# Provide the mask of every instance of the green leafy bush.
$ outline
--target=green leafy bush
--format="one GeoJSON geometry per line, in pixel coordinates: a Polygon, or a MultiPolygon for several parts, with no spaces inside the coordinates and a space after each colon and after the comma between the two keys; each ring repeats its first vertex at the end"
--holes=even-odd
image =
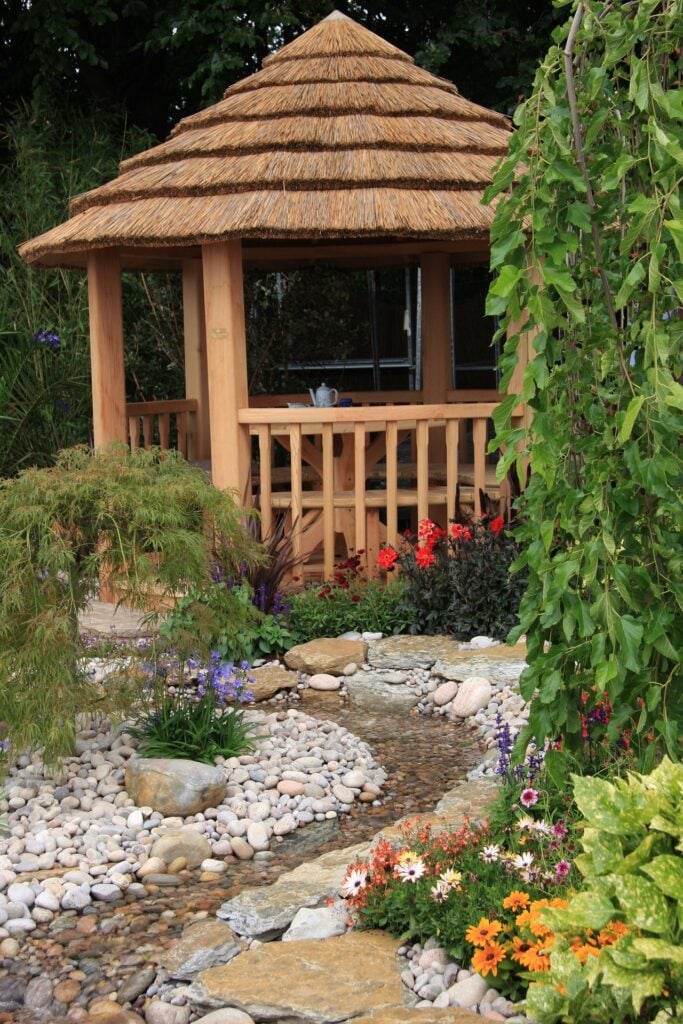
{"type": "Polygon", "coordinates": [[[680,756],[680,725],[683,715],[680,652],[683,648],[681,529],[683,371],[683,235],[681,203],[681,0],[645,0],[627,7],[602,0],[587,0],[554,36],[555,42],[538,71],[530,98],[517,110],[509,155],[497,171],[487,198],[498,197],[491,234],[494,277],[487,304],[487,313],[501,317],[503,391],[509,386],[520,353],[532,348],[519,395],[508,395],[494,415],[502,474],[516,460],[529,459],[531,478],[519,505],[519,526],[514,532],[530,575],[517,632],[526,634],[529,666],[522,678],[522,693],[533,701],[527,738],[559,737],[576,750],[581,747],[580,691],[608,696],[613,709],[612,737],[625,725],[656,741],[641,745],[641,769],[652,767],[662,746],[674,760],[680,756]],[[533,413],[528,431],[512,422],[520,399],[533,413]]]}
{"type": "Polygon", "coordinates": [[[246,581],[234,586],[218,579],[200,588],[194,587],[177,603],[160,627],[160,632],[168,642],[184,652],[206,654],[214,649],[223,657],[237,662],[248,661],[287,649],[293,642],[284,614],[273,615],[262,612],[254,603],[252,589],[246,581]]]}
{"type": "Polygon", "coordinates": [[[405,632],[411,623],[410,612],[403,606],[404,584],[399,578],[386,585],[382,580],[368,580],[360,573],[360,556],[352,556],[347,560],[336,565],[334,578],[331,583],[308,588],[291,596],[290,627],[297,644],[323,637],[336,637],[347,631],[362,631],[381,632],[387,635],[405,632]]]}
{"type": "Polygon", "coordinates": [[[380,553],[379,565],[389,571],[399,563],[404,587],[402,608],[409,619],[411,632],[431,634],[448,633],[460,640],[468,640],[478,634],[504,640],[518,621],[518,608],[525,584],[525,573],[511,575],[510,566],[520,553],[515,541],[505,532],[503,519],[499,516],[486,523],[482,522],[468,526],[453,523],[448,534],[427,518],[419,524],[417,535],[407,534],[399,550],[387,547],[380,553]]]}
{"type": "Polygon", "coordinates": [[[218,652],[212,652],[208,667],[198,672],[196,691],[190,683],[183,684],[182,671],[174,693],[168,692],[165,673],[155,674],[150,704],[140,720],[140,724],[128,731],[142,739],[137,753],[142,757],[181,758],[212,764],[219,755],[225,758],[239,755],[252,749],[257,738],[255,725],[245,720],[244,710],[237,705],[253,700],[253,695],[249,690],[248,664],[244,663],[238,668],[224,661],[218,652]]]}
{"type": "Polygon", "coordinates": [[[573,776],[574,798],[583,816],[582,854],[575,859],[585,882],[564,911],[544,911],[543,918],[557,938],[550,956],[551,970],[547,983],[529,987],[527,1006],[531,1017],[540,1024],[574,1020],[587,1024],[651,1022],[662,1024],[680,1020],[683,1012],[683,767],[666,759],[648,775],[631,774],[628,779],[611,781],[573,776]],[[597,931],[614,919],[622,924],[622,936],[617,943],[596,950],[582,964],[576,955],[575,936],[582,928],[597,931]]]}
{"type": "Polygon", "coordinates": [[[217,556],[237,572],[241,563],[258,561],[262,554],[242,525],[243,514],[230,495],[211,487],[204,474],[173,455],[144,450],[132,454],[121,444],[90,454],[85,448],[62,451],[54,468],[27,470],[16,478],[0,481],[0,626],[0,717],[14,752],[42,747],[47,761],[69,753],[73,746],[75,714],[95,707],[107,712],[109,700],[118,700],[129,706],[129,698],[116,686],[102,693],[79,671],[78,661],[86,651],[79,635],[78,616],[97,589],[99,574],[105,571],[113,583],[126,591],[131,606],[147,610],[151,594],[162,599],[209,580],[211,563],[217,556]]]}

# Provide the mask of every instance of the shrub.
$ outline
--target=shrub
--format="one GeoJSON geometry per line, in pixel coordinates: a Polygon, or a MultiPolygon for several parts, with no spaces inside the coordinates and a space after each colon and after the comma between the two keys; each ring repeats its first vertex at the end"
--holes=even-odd
{"type": "Polygon", "coordinates": [[[573,776],[574,798],[583,816],[582,854],[575,859],[585,882],[563,911],[545,911],[541,918],[559,937],[550,955],[551,970],[546,984],[529,987],[527,1008],[537,1024],[550,1024],[571,1019],[587,1024],[602,1024],[607,1020],[622,1024],[645,1020],[661,1024],[680,1019],[683,1001],[683,768],[666,758],[650,775],[631,774],[628,779],[611,781],[573,776]],[[621,936],[616,944],[577,941],[577,934],[588,931],[598,933],[617,920],[621,936]]]}
{"type": "Polygon", "coordinates": [[[173,455],[150,451],[129,452],[120,444],[91,454],[85,449],[64,450],[53,468],[28,470],[15,479],[0,481],[0,663],[0,716],[14,751],[43,747],[47,762],[72,751],[75,714],[95,706],[104,710],[119,692],[114,686],[103,695],[78,669],[78,658],[84,651],[78,632],[78,615],[97,589],[99,573],[106,570],[113,582],[125,588],[131,606],[146,609],[150,592],[168,596],[209,579],[212,559],[218,556],[235,566],[260,559],[260,552],[240,523],[243,514],[230,495],[211,487],[204,474],[173,455]]]}
{"type": "Polygon", "coordinates": [[[236,662],[249,661],[291,647],[292,638],[284,613],[266,614],[255,605],[253,592],[247,582],[235,586],[219,579],[211,582],[200,588],[194,586],[174,607],[160,627],[160,632],[168,642],[186,654],[201,654],[205,658],[210,650],[218,651],[222,657],[236,662]]]}
{"type": "Polygon", "coordinates": [[[301,643],[322,637],[334,637],[351,630],[378,632],[388,635],[405,632],[411,621],[409,612],[403,605],[403,580],[394,580],[388,585],[380,580],[367,580],[360,571],[360,558],[357,554],[335,566],[335,576],[331,583],[308,588],[292,596],[290,626],[297,643],[301,643]]]}
{"type": "Polygon", "coordinates": [[[471,525],[452,524],[448,533],[427,519],[419,523],[417,535],[407,534],[399,551],[387,546],[379,555],[379,566],[390,572],[397,562],[401,567],[404,584],[403,609],[410,622],[410,631],[416,633],[447,633],[462,641],[479,634],[503,640],[518,621],[518,608],[525,584],[525,574],[510,575],[510,567],[520,552],[513,539],[507,534],[501,516],[471,525]]]}
{"type": "Polygon", "coordinates": [[[141,717],[141,724],[128,731],[142,739],[137,753],[142,757],[181,758],[213,764],[217,756],[227,758],[239,755],[254,748],[256,725],[245,720],[244,710],[237,705],[253,700],[253,695],[247,688],[251,680],[248,674],[248,664],[244,663],[238,668],[224,661],[218,652],[212,652],[208,668],[198,671],[196,692],[189,682],[183,680],[182,665],[174,694],[167,690],[165,672],[155,671],[149,708],[141,717]]]}

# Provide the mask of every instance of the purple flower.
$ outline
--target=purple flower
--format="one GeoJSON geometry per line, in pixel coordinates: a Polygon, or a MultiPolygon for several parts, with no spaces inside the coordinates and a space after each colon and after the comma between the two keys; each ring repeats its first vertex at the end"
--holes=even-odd
{"type": "Polygon", "coordinates": [[[568,830],[564,823],[561,821],[552,825],[551,830],[553,836],[559,839],[565,838],[568,834],[568,830]]]}
{"type": "Polygon", "coordinates": [[[567,877],[571,869],[571,863],[565,860],[559,860],[555,866],[555,874],[557,881],[562,881],[567,877]]]}
{"type": "Polygon", "coordinates": [[[54,350],[60,349],[61,340],[58,334],[46,330],[42,330],[33,334],[33,340],[38,344],[46,346],[54,350]]]}
{"type": "Polygon", "coordinates": [[[520,803],[525,807],[530,807],[535,805],[539,799],[539,795],[538,791],[530,787],[523,790],[520,796],[520,803]]]}

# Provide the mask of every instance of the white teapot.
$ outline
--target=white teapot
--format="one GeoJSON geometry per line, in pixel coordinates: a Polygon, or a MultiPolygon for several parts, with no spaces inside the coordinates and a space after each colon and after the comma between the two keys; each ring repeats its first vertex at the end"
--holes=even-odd
{"type": "Polygon", "coordinates": [[[331,407],[337,404],[339,395],[338,390],[334,388],[328,388],[324,382],[315,391],[309,388],[309,392],[312,402],[315,407],[331,407]]]}

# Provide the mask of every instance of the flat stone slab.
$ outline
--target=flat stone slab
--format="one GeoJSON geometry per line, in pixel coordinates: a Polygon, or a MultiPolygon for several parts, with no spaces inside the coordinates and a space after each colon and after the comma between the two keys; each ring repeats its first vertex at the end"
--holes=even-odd
{"type": "Polygon", "coordinates": [[[259,702],[271,699],[279,690],[290,690],[296,688],[298,681],[297,674],[286,669],[281,666],[264,666],[259,668],[253,669],[249,673],[253,680],[249,685],[249,689],[254,695],[254,701],[259,702]]]}
{"type": "Polygon", "coordinates": [[[215,920],[198,921],[186,928],[178,940],[156,957],[156,962],[168,970],[172,978],[183,980],[191,980],[200,972],[216,966],[224,965],[242,951],[244,945],[225,922],[215,920]]]}
{"type": "Polygon", "coordinates": [[[482,651],[458,650],[456,645],[437,660],[432,667],[432,673],[447,680],[463,681],[470,676],[480,676],[487,677],[494,684],[498,683],[507,684],[516,682],[526,666],[526,646],[523,642],[512,646],[502,645],[486,649],[482,651]]]}
{"type": "Polygon", "coordinates": [[[354,1024],[483,1024],[484,1018],[468,1010],[461,1008],[434,1009],[422,1007],[416,1010],[400,1007],[392,1007],[376,1011],[368,1015],[354,1018],[354,1024]]]}
{"type": "Polygon", "coordinates": [[[364,641],[332,638],[322,638],[292,647],[284,656],[285,663],[290,669],[313,675],[321,673],[338,676],[343,674],[344,668],[351,663],[360,664],[365,661],[368,645],[364,641]]]}
{"type": "Polygon", "coordinates": [[[408,709],[416,705],[422,697],[416,689],[405,685],[388,682],[383,678],[382,673],[375,671],[360,671],[345,678],[345,684],[350,700],[351,705],[370,710],[380,710],[388,706],[401,707],[408,709]]]}
{"type": "Polygon", "coordinates": [[[393,841],[401,841],[403,836],[400,826],[406,821],[416,822],[416,827],[431,826],[433,835],[446,830],[455,830],[461,827],[467,819],[473,823],[486,817],[487,810],[497,795],[499,786],[498,780],[493,778],[483,778],[457,785],[445,793],[433,812],[424,814],[417,817],[411,816],[400,820],[380,832],[374,839],[384,838],[393,841]]]}
{"type": "Polygon", "coordinates": [[[389,637],[370,643],[367,660],[374,669],[409,670],[415,668],[430,669],[439,659],[447,657],[451,650],[457,650],[457,644],[447,636],[420,636],[404,635],[389,637]]]}
{"type": "Polygon", "coordinates": [[[202,972],[190,989],[190,1002],[208,1007],[233,1006],[243,1010],[259,1021],[286,1022],[290,1024],[335,1024],[390,1007],[406,1006],[411,994],[401,981],[396,953],[400,943],[383,931],[350,932],[338,937],[289,943],[268,943],[244,954],[229,964],[202,972]]]}
{"type": "Polygon", "coordinates": [[[237,934],[262,939],[272,938],[282,933],[291,923],[298,910],[304,907],[314,907],[325,899],[337,894],[349,864],[367,856],[371,843],[363,843],[340,850],[333,850],[282,875],[270,886],[247,889],[221,906],[216,915],[228,923],[237,934]]]}
{"type": "Polygon", "coordinates": [[[133,610],[120,605],[96,600],[91,600],[79,617],[79,629],[84,632],[106,636],[113,638],[136,638],[150,635],[155,632],[157,626],[149,621],[149,614],[133,610]]]}

